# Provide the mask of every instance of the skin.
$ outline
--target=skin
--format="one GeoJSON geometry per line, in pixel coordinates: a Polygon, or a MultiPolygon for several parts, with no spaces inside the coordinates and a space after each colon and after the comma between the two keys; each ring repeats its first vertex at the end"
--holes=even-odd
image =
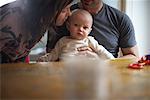
{"type": "MultiPolygon", "coordinates": [[[[86,10],[92,14],[96,14],[102,9],[103,5],[103,4],[102,0],[81,0],[82,8],[86,10]]],[[[132,58],[139,59],[139,57],[138,48],[136,44],[135,46],[126,48],[121,48],[121,51],[122,53],[124,55],[119,58],[132,58]]],[[[82,51],[86,50],[90,50],[86,48],[90,48],[88,47],[84,47],[79,49],[82,51]]]]}
{"type": "MultiPolygon", "coordinates": [[[[55,25],[58,26],[62,26],[66,20],[67,20],[70,15],[71,17],[71,13],[70,8],[71,4],[68,5],[63,9],[62,10],[58,16],[56,20],[56,21],[55,25]]],[[[48,48],[46,51],[49,52],[53,49],[48,48]]]]}
{"type": "Polygon", "coordinates": [[[72,5],[68,5],[63,9],[62,10],[56,20],[56,26],[60,26],[63,25],[63,24],[66,20],[71,14],[70,7],[72,5]]]}
{"type": "Polygon", "coordinates": [[[101,9],[103,5],[102,1],[100,0],[81,0],[81,2],[82,8],[86,10],[92,14],[97,14],[101,9]]]}
{"type": "Polygon", "coordinates": [[[74,12],[72,16],[71,16],[69,20],[68,27],[67,25],[69,32],[70,30],[70,34],[71,38],[81,40],[85,39],[87,36],[88,38],[88,36],[92,29],[91,26],[92,28],[92,17],[88,12],[81,10],[77,10],[79,11],[74,12]]]}

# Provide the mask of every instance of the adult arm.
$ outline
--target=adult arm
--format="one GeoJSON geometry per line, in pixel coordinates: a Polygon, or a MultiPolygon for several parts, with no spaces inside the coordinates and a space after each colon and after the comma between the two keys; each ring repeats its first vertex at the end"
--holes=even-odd
{"type": "Polygon", "coordinates": [[[1,26],[0,31],[0,52],[2,55],[6,55],[7,56],[2,56],[1,60],[8,63],[11,62],[16,62],[16,60],[25,57],[29,52],[29,50],[27,48],[27,42],[30,37],[28,34],[27,30],[26,30],[24,25],[22,13],[20,13],[20,9],[19,7],[15,8],[9,8],[14,4],[13,2],[11,6],[11,4],[7,4],[7,5],[1,7],[1,11],[2,13],[0,15],[1,15],[0,26],[1,26]]]}
{"type": "Polygon", "coordinates": [[[136,44],[135,46],[126,48],[121,48],[121,49],[123,56],[119,57],[122,58],[133,58],[138,59],[139,57],[138,48],[136,44]]]}
{"type": "Polygon", "coordinates": [[[45,55],[38,58],[37,62],[44,62],[57,61],[58,60],[62,49],[64,38],[61,38],[56,44],[54,49],[51,50],[50,53],[45,54],[45,55]]]}
{"type": "Polygon", "coordinates": [[[135,37],[135,33],[133,25],[129,17],[125,14],[124,15],[121,22],[120,26],[119,30],[120,28],[120,35],[119,42],[119,46],[121,49],[123,57],[122,55],[121,58],[131,58],[129,57],[133,58],[131,57],[138,58],[139,56],[138,49],[135,37]]]}

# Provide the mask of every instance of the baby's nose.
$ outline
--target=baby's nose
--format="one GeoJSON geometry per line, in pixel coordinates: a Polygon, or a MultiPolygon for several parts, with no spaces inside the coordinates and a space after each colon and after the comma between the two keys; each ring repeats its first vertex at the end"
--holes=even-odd
{"type": "Polygon", "coordinates": [[[80,27],[79,30],[82,31],[83,31],[83,27],[80,27]]]}

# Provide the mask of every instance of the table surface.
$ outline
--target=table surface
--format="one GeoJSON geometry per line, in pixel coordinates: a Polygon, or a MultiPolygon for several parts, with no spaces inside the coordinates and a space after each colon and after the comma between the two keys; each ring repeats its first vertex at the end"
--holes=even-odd
{"type": "Polygon", "coordinates": [[[47,100],[45,99],[52,100],[111,100],[150,100],[150,66],[146,66],[142,69],[129,69],[128,66],[130,63],[135,62],[133,59],[114,59],[116,60],[106,61],[105,62],[99,61],[84,60],[82,61],[59,62],[35,63],[27,64],[23,63],[7,64],[0,64],[1,78],[1,99],[12,99],[16,100],[16,99],[20,100],[27,99],[33,100],[41,99],[47,100]]]}

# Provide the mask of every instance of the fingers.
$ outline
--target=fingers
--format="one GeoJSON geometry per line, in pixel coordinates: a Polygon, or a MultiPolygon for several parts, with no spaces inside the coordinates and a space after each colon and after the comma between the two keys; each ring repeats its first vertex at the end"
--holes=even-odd
{"type": "Polygon", "coordinates": [[[37,59],[37,62],[48,62],[48,55],[45,55],[40,57],[37,59]]]}
{"type": "Polygon", "coordinates": [[[92,52],[93,51],[90,47],[86,46],[82,47],[77,48],[78,51],[91,51],[92,52]]]}
{"type": "Polygon", "coordinates": [[[93,58],[99,58],[97,54],[95,52],[91,51],[81,51],[80,50],[79,55],[82,55],[86,57],[93,58]]]}
{"type": "Polygon", "coordinates": [[[44,57],[41,57],[39,58],[35,61],[40,62],[45,62],[44,58],[45,59],[44,57]]]}

